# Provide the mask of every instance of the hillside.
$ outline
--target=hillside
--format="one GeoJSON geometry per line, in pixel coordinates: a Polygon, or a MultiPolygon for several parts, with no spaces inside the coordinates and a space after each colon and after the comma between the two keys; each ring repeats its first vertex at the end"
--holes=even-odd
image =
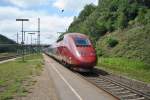
{"type": "Polygon", "coordinates": [[[97,50],[98,55],[102,57],[121,57],[129,59],[133,59],[143,61],[150,64],[150,44],[149,46],[150,40],[150,11],[149,7],[150,7],[149,1],[145,0],[142,1],[138,0],[99,0],[99,4],[100,5],[96,6],[92,4],[85,6],[85,7],[80,13],[78,17],[75,17],[68,30],[68,32],[80,32],[89,35],[93,41],[97,50]]]}
{"type": "Polygon", "coordinates": [[[16,42],[0,34],[0,53],[9,52],[15,52],[16,51],[16,47],[14,45],[10,46],[11,45],[7,46],[9,45],[4,45],[5,44],[16,44],[16,42]],[[3,44],[3,45],[2,45],[2,44],[3,44]]]}
{"type": "Polygon", "coordinates": [[[142,62],[150,63],[150,43],[149,45],[150,41],[150,25],[146,25],[141,27],[136,27],[122,31],[117,31],[110,34],[109,33],[104,36],[98,40],[97,47],[101,52],[99,52],[99,55],[101,55],[105,57],[122,57],[134,59],[144,61],[142,62]],[[118,41],[118,44],[114,47],[110,47],[108,42],[110,39],[114,39],[118,41]]]}
{"type": "Polygon", "coordinates": [[[0,44],[13,44],[16,43],[12,40],[0,34],[0,44]]]}
{"type": "Polygon", "coordinates": [[[150,4],[149,0],[99,0],[99,4],[98,6],[92,5],[94,4],[86,5],[84,8],[80,13],[78,17],[74,17],[74,21],[73,21],[68,29],[68,32],[80,32],[89,36],[93,42],[94,45],[96,49],[98,57],[98,60],[97,67],[110,72],[116,74],[122,75],[145,82],[150,83],[150,77],[149,79],[150,73],[150,4]]]}

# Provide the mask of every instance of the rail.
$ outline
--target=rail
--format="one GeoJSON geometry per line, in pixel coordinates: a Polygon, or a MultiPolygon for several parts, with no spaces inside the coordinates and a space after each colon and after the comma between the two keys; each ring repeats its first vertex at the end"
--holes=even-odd
{"type": "MultiPolygon", "coordinates": [[[[149,92],[147,93],[142,92],[142,91],[131,87],[127,84],[123,83],[125,82],[118,81],[106,72],[96,68],[94,68],[92,72],[88,73],[81,73],[75,72],[75,73],[89,82],[93,84],[97,87],[105,91],[110,94],[116,98],[120,100],[150,100],[150,96],[149,92]]],[[[55,60],[57,61],[56,58],[55,60]]]]}
{"type": "Polygon", "coordinates": [[[0,57],[0,61],[2,61],[14,58],[18,57],[20,55],[13,55],[9,56],[6,56],[0,57]]]}
{"type": "Polygon", "coordinates": [[[126,84],[115,80],[113,77],[109,77],[109,74],[105,72],[99,71],[100,70],[95,68],[92,73],[78,73],[76,74],[82,77],[86,80],[93,84],[99,88],[100,88],[107,92],[113,96],[121,100],[150,100],[150,94],[148,93],[140,92],[142,91],[132,88],[126,84]]]}

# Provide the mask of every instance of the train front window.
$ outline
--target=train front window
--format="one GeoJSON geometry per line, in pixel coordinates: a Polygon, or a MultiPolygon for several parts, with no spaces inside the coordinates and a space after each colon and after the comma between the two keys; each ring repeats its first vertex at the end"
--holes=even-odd
{"type": "Polygon", "coordinates": [[[78,46],[86,46],[90,45],[90,43],[88,39],[82,38],[75,38],[75,44],[78,46]]]}

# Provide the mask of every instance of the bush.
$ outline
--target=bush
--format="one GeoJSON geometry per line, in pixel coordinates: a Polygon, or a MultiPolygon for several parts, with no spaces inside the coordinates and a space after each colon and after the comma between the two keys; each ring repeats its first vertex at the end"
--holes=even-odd
{"type": "Polygon", "coordinates": [[[110,47],[114,47],[119,43],[118,40],[117,40],[113,38],[109,38],[107,42],[109,46],[110,47]]]}
{"type": "Polygon", "coordinates": [[[98,48],[96,48],[96,52],[97,56],[103,56],[103,52],[102,49],[98,48]]]}
{"type": "Polygon", "coordinates": [[[122,12],[121,12],[118,17],[117,21],[117,25],[119,26],[116,26],[120,29],[124,29],[127,25],[127,19],[126,15],[122,12]]]}

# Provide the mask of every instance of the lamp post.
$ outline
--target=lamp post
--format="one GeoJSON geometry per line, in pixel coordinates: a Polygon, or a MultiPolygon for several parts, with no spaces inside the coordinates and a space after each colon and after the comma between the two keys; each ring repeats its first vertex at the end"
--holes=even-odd
{"type": "Polygon", "coordinates": [[[22,32],[21,30],[22,34],[22,43],[21,41],[22,49],[22,59],[24,62],[24,36],[23,32],[24,34],[23,27],[23,22],[25,21],[29,21],[29,19],[16,19],[16,21],[21,21],[22,23],[22,32]]]}
{"type": "Polygon", "coordinates": [[[18,54],[19,49],[18,51],[19,48],[19,44],[18,37],[18,31],[17,33],[17,56],[19,53],[18,54]]]}
{"type": "Polygon", "coordinates": [[[40,39],[40,18],[38,18],[38,38],[37,38],[38,50],[39,54],[41,52],[40,39]]]}

